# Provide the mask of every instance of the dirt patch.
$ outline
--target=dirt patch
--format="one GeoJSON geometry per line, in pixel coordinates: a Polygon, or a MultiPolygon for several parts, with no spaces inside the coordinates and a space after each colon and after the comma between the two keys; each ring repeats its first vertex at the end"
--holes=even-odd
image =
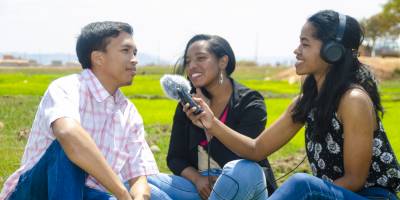
{"type": "Polygon", "coordinates": [[[305,158],[306,154],[304,149],[302,149],[295,153],[288,156],[283,157],[282,159],[278,159],[271,162],[271,166],[273,169],[275,175],[275,179],[277,179],[277,184],[280,185],[288,178],[294,173],[311,173],[311,172],[308,161],[306,157],[305,158]],[[295,167],[298,166],[297,168],[295,167]]]}
{"type": "Polygon", "coordinates": [[[394,72],[396,69],[400,69],[400,58],[390,58],[370,57],[362,57],[361,56],[360,61],[370,66],[376,77],[380,80],[384,80],[393,79],[394,77],[394,72]]]}
{"type": "Polygon", "coordinates": [[[17,132],[17,137],[18,141],[24,140],[28,138],[30,131],[30,129],[26,128],[24,128],[20,130],[17,132]]]}

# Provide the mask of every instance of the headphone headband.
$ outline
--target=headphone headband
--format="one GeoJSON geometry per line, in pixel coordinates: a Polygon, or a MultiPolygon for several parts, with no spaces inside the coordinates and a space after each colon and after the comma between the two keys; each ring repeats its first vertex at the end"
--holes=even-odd
{"type": "Polygon", "coordinates": [[[339,26],[337,27],[336,36],[336,41],[340,43],[343,38],[344,33],[346,24],[346,16],[340,13],[338,13],[339,19],[339,26]]]}

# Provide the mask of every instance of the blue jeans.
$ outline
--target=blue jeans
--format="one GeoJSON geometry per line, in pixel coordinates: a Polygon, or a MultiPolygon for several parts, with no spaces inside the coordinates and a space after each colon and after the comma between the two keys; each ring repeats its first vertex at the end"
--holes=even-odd
{"type": "MultiPolygon", "coordinates": [[[[181,176],[171,175],[161,173],[159,174],[146,177],[151,188],[151,200],[177,200],[181,199],[188,200],[200,200],[201,198],[198,193],[196,186],[189,180],[181,176]]],[[[220,169],[210,169],[209,171],[205,171],[201,172],[201,175],[206,176],[210,175],[211,176],[218,176],[222,173],[220,169]]]]}
{"type": "Polygon", "coordinates": [[[83,199],[88,200],[116,200],[116,198],[107,193],[85,186],[85,182],[88,174],[69,160],[62,148],[56,139],[49,147],[34,167],[21,175],[17,185],[13,193],[10,195],[9,200],[24,200],[28,199],[33,200],[44,200],[48,199],[55,200],[79,200],[83,199]]]}
{"type": "Polygon", "coordinates": [[[386,189],[378,187],[373,187],[364,189],[356,193],[341,187],[337,186],[330,182],[321,179],[311,175],[303,173],[297,173],[292,176],[277,189],[271,196],[268,200],[285,199],[324,199],[328,200],[345,199],[357,200],[376,199],[394,200],[398,198],[395,195],[395,194],[386,189]]]}
{"type": "MultiPolygon", "coordinates": [[[[378,199],[383,199],[394,200],[398,198],[395,195],[387,189],[376,187],[364,189],[357,193],[351,191],[328,182],[314,176],[302,173],[297,173],[292,176],[279,187],[267,200],[288,199],[304,200],[307,199],[323,199],[327,200],[348,199],[355,200],[378,199]]],[[[231,199],[240,199],[244,200],[255,199],[267,199],[267,191],[265,190],[265,181],[263,184],[264,176],[261,174],[255,172],[259,166],[257,167],[256,163],[245,160],[230,161],[224,168],[222,173],[230,176],[220,176],[214,187],[214,190],[221,194],[217,196],[213,192],[210,199],[222,199],[226,200],[231,199]]]]}
{"type": "Polygon", "coordinates": [[[221,176],[217,180],[211,193],[209,200],[242,200],[251,199],[258,200],[267,199],[268,195],[264,172],[262,168],[257,163],[250,161],[241,159],[228,162],[223,168],[221,176]]]}

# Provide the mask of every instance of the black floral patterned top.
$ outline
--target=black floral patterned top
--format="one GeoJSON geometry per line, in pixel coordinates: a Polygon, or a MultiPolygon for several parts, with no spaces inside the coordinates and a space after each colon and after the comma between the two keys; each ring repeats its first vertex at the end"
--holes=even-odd
{"type": "MultiPolygon", "coordinates": [[[[339,120],[336,113],[332,117],[328,132],[323,136],[317,136],[314,132],[315,123],[314,118],[316,109],[312,109],[308,115],[306,122],[306,135],[305,139],[307,156],[314,176],[318,177],[331,182],[343,176],[344,176],[343,149],[344,137],[343,130],[343,126],[339,120]]],[[[383,187],[395,192],[400,192],[400,168],[397,160],[388,140],[380,120],[378,119],[379,128],[374,132],[372,165],[371,164],[367,181],[364,186],[365,188],[372,187],[383,187]]]]}

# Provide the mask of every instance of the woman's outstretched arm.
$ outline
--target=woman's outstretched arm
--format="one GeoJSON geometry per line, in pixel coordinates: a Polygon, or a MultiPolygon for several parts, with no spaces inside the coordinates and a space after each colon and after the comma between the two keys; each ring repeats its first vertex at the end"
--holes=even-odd
{"type": "Polygon", "coordinates": [[[242,157],[252,160],[257,161],[264,159],[284,145],[300,130],[303,125],[302,123],[294,123],[291,117],[291,111],[293,108],[295,100],[279,118],[277,121],[272,124],[270,128],[264,130],[257,138],[253,139],[237,132],[228,127],[217,119],[206,103],[201,98],[194,98],[197,103],[203,108],[204,112],[198,115],[193,114],[194,109],[188,109],[189,105],[184,105],[184,111],[188,117],[192,120],[192,122],[198,126],[206,129],[211,134],[216,137],[226,146],[231,150],[242,157]]]}

